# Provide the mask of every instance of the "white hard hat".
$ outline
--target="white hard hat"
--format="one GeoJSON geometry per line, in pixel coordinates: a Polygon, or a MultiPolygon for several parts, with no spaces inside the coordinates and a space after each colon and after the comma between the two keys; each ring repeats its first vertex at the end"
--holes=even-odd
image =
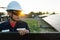
{"type": "Polygon", "coordinates": [[[9,4],[7,7],[7,10],[22,10],[22,9],[18,2],[14,1],[13,1],[10,3],[9,4]]]}

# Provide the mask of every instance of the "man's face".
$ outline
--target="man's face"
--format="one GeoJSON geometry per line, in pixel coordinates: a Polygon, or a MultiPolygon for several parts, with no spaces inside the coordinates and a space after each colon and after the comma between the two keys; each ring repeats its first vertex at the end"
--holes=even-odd
{"type": "Polygon", "coordinates": [[[17,21],[21,20],[20,19],[20,16],[15,15],[13,14],[12,18],[17,21]]]}
{"type": "Polygon", "coordinates": [[[9,12],[8,11],[9,16],[11,16],[13,20],[18,21],[20,20],[20,14],[21,12],[14,13],[13,11],[13,13],[9,12]]]}

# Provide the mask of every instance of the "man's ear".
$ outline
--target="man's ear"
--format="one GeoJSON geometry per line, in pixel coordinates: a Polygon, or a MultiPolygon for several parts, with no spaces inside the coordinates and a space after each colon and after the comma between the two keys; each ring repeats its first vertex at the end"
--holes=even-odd
{"type": "Polygon", "coordinates": [[[8,14],[10,17],[12,15],[9,11],[8,14]]]}

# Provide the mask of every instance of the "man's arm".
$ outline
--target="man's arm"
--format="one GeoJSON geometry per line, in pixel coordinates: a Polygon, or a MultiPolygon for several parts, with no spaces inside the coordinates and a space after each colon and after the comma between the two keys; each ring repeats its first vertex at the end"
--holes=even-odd
{"type": "Polygon", "coordinates": [[[28,31],[29,29],[29,33],[30,31],[29,27],[27,23],[25,23],[25,26],[28,31]]]}
{"type": "Polygon", "coordinates": [[[21,34],[19,35],[24,35],[30,32],[30,30],[27,23],[25,22],[21,24],[23,24],[23,30],[19,30],[17,31],[21,34]],[[25,28],[25,29],[24,30],[24,28],[25,28]]]}

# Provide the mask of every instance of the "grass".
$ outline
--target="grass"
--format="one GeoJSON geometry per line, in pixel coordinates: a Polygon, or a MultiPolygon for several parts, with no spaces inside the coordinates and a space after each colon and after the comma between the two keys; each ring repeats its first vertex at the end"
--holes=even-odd
{"type": "MultiPolygon", "coordinates": [[[[34,19],[26,19],[23,21],[27,22],[30,29],[30,32],[35,33],[39,33],[43,31],[43,32],[50,31],[48,32],[53,32],[53,29],[48,29],[40,28],[40,24],[38,24],[38,20],[34,19]]],[[[45,25],[44,23],[43,25],[45,25]]]]}
{"type": "Polygon", "coordinates": [[[30,32],[40,32],[40,29],[38,24],[38,20],[32,19],[34,20],[26,19],[25,22],[27,22],[30,29],[30,32]]]}

